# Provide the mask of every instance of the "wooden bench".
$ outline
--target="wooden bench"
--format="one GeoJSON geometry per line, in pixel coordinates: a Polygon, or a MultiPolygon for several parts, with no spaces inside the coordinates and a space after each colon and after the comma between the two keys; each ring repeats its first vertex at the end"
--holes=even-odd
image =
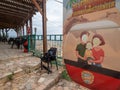
{"type": "MultiPolygon", "coordinates": [[[[39,51],[41,50],[31,50],[31,51],[33,54],[33,56],[40,58],[40,62],[41,60],[41,58],[43,55],[44,54],[39,51]]],[[[49,69],[51,68],[46,67],[45,65],[41,64],[41,68],[42,67],[49,72],[53,72],[49,69]]]]}
{"type": "Polygon", "coordinates": [[[48,74],[52,72],[50,69],[49,64],[51,64],[51,69],[52,67],[52,61],[55,61],[56,67],[58,71],[57,57],[57,48],[52,47],[47,51],[48,52],[44,54],[41,58],[41,71],[43,67],[44,69],[43,64],[43,62],[47,64],[47,66],[45,66],[45,68],[48,72],[48,74]]]}
{"type": "MultiPolygon", "coordinates": [[[[52,64],[56,64],[56,67],[58,71],[58,66],[57,62],[56,51],[55,52],[55,57],[54,55],[55,59],[52,60],[49,58],[48,62],[46,57],[43,61],[44,54],[43,56],[43,53],[40,52],[40,50],[32,50],[30,51],[34,54],[32,55],[35,56],[39,58],[40,58],[41,64],[41,71],[42,69],[43,68],[49,72],[47,73],[52,73],[52,70],[50,70],[49,64],[51,64],[51,68],[52,68],[52,64]],[[47,63],[48,66],[46,66],[41,62],[47,63]],[[54,61],[53,63],[51,62],[54,61]],[[50,61],[49,62],[49,60],[50,60],[50,61]]],[[[56,48],[56,50],[57,50],[57,49],[56,48]]],[[[46,52],[46,54],[47,54],[47,53],[46,52]]]]}

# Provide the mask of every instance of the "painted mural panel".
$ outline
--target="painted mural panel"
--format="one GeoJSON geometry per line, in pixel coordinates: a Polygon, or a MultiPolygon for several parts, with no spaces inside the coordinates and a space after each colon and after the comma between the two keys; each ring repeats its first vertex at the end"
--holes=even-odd
{"type": "Polygon", "coordinates": [[[120,88],[120,10],[120,1],[118,0],[64,0],[64,31],[63,29],[64,35],[64,43],[63,48],[64,52],[64,58],[63,56],[66,66],[66,67],[70,76],[74,81],[87,87],[94,90],[107,90],[105,89],[114,90],[119,90],[120,88]],[[109,84],[108,81],[112,81],[109,84]],[[105,84],[104,85],[104,86],[101,85],[105,84]]]}

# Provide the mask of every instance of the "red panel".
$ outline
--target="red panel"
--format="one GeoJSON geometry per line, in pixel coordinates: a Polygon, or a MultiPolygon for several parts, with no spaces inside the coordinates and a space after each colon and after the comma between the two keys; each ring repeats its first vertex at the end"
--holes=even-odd
{"type": "Polygon", "coordinates": [[[73,66],[66,64],[66,68],[68,72],[68,73],[73,81],[74,81],[80,84],[93,90],[120,90],[120,80],[106,75],[101,74],[94,72],[88,71],[93,74],[94,78],[94,80],[92,84],[88,84],[84,83],[84,82],[81,77],[81,72],[86,71],[88,70],[84,70],[84,69],[73,66]]]}

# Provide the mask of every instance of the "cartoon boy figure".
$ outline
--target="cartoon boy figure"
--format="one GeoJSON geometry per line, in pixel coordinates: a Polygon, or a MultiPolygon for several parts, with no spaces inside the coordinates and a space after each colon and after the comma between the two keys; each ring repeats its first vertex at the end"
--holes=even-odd
{"type": "Polygon", "coordinates": [[[77,45],[76,50],[76,55],[78,59],[78,62],[85,62],[86,61],[84,57],[86,49],[86,43],[88,42],[89,32],[87,31],[83,31],[80,36],[80,43],[77,45]]]}
{"type": "Polygon", "coordinates": [[[92,44],[89,40],[86,45],[86,49],[84,58],[87,60],[88,64],[93,65],[95,63],[92,63],[88,60],[94,60],[94,58],[92,52],[92,47],[93,49],[92,44]]]}

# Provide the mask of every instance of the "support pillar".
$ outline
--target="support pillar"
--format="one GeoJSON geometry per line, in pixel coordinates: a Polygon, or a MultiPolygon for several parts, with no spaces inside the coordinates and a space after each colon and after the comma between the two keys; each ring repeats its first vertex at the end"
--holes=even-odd
{"type": "Polygon", "coordinates": [[[5,30],[6,34],[6,37],[10,36],[8,35],[8,31],[11,29],[9,28],[5,30]]]}
{"type": "Polygon", "coordinates": [[[4,38],[4,29],[2,29],[2,34],[4,38]]]}
{"type": "Polygon", "coordinates": [[[28,35],[27,31],[28,27],[28,20],[26,23],[26,35],[28,35]]]}
{"type": "Polygon", "coordinates": [[[22,36],[22,26],[20,26],[19,29],[19,36],[22,36]]]}
{"type": "Polygon", "coordinates": [[[5,36],[8,37],[7,32],[7,27],[5,30],[5,36]]]}
{"type": "Polygon", "coordinates": [[[19,35],[19,31],[18,26],[15,31],[16,31],[17,35],[18,38],[19,35]]]}
{"type": "Polygon", "coordinates": [[[46,12],[46,0],[42,0],[44,1],[42,2],[43,4],[43,8],[42,6],[43,10],[43,14],[42,16],[43,24],[43,53],[46,53],[47,51],[47,25],[46,12]]]}
{"type": "Polygon", "coordinates": [[[0,38],[2,36],[1,33],[1,28],[0,31],[0,38]]]}
{"type": "Polygon", "coordinates": [[[33,34],[32,25],[32,17],[30,17],[30,24],[31,36],[33,34]]]}
{"type": "Polygon", "coordinates": [[[24,26],[22,27],[23,29],[23,37],[25,35],[24,32],[24,26]]]}

